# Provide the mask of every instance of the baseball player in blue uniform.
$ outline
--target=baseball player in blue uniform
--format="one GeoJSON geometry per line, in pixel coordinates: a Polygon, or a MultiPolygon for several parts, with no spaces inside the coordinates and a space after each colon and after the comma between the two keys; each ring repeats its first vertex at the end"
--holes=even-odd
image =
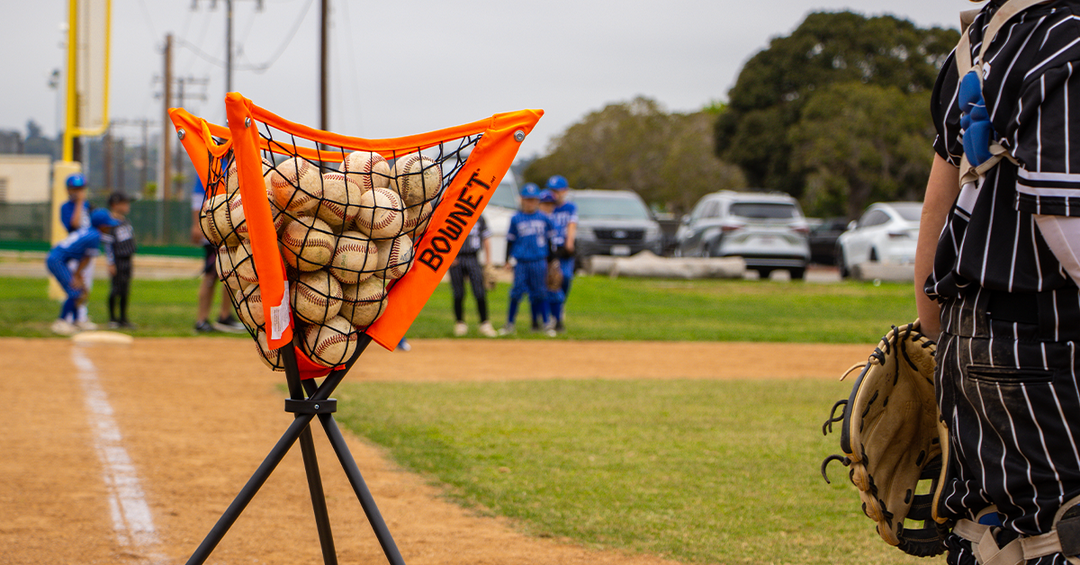
{"type": "MultiPolygon", "coordinates": [[[[500,336],[514,333],[518,304],[523,295],[528,294],[533,317],[533,330],[541,330],[540,319],[545,326],[549,320],[546,299],[546,269],[550,248],[555,238],[555,226],[551,219],[539,211],[540,188],[532,183],[528,183],[521,189],[521,210],[511,218],[507,236],[507,265],[510,258],[514,259],[514,279],[510,294],[507,323],[499,332],[500,336]]],[[[554,330],[550,330],[549,335],[555,335],[554,330]]]]}
{"type": "Polygon", "coordinates": [[[91,267],[93,258],[97,255],[102,233],[110,233],[119,223],[106,209],[96,209],[88,217],[90,225],[76,230],[50,250],[46,260],[47,267],[65,291],[67,297],[62,306],[59,318],[51,325],[54,332],[65,335],[74,334],[79,328],[74,323],[78,307],[86,301],[87,293],[83,280],[85,271],[91,267]],[[69,266],[73,261],[76,266],[74,270],[69,266]]]}
{"type": "Polygon", "coordinates": [[[559,242],[555,249],[555,256],[560,263],[563,277],[561,292],[551,294],[552,299],[549,303],[549,310],[553,320],[554,328],[557,332],[565,332],[564,319],[564,305],[568,296],[575,269],[574,251],[578,219],[576,204],[568,200],[569,187],[566,179],[558,174],[547,179],[546,188],[552,192],[555,202],[555,207],[551,215],[556,227],[556,235],[559,242]]]}
{"type": "MultiPolygon", "coordinates": [[[[61,205],[60,212],[60,219],[61,223],[69,234],[80,229],[90,227],[90,216],[92,208],[87,198],[87,181],[84,175],[80,173],[72,173],[66,180],[66,186],[68,193],[68,200],[61,205]]],[[[87,304],[83,303],[77,310],[74,322],[81,329],[95,329],[95,325],[89,320],[87,304]]],[[[82,271],[83,281],[83,287],[88,294],[92,288],[93,278],[92,259],[89,267],[82,271]]],[[[74,273],[79,263],[75,260],[68,267],[74,273]]]]}

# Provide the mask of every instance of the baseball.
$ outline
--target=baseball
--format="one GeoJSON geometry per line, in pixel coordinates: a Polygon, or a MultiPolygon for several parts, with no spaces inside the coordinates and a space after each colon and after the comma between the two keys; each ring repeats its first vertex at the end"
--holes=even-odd
{"type": "Polygon", "coordinates": [[[375,188],[362,194],[360,200],[360,208],[355,223],[357,228],[374,239],[383,239],[395,237],[401,232],[403,226],[404,214],[401,200],[397,194],[388,188],[375,188]]]}
{"type": "Polygon", "coordinates": [[[279,351],[269,349],[265,332],[259,331],[256,338],[258,351],[261,359],[268,367],[275,371],[285,371],[284,363],[281,361],[279,351]]]}
{"type": "Polygon", "coordinates": [[[426,222],[431,216],[435,208],[433,202],[429,201],[428,201],[408,207],[405,211],[405,218],[403,224],[403,231],[411,234],[422,233],[426,227],[426,222]]]}
{"type": "Polygon", "coordinates": [[[328,265],[334,251],[335,237],[329,225],[317,218],[310,216],[300,216],[287,222],[280,236],[283,257],[288,265],[293,268],[304,272],[318,270],[328,265]]]}
{"type": "Polygon", "coordinates": [[[371,277],[355,285],[347,285],[342,288],[342,304],[339,315],[347,319],[355,326],[359,328],[365,328],[375,322],[385,309],[387,300],[384,281],[379,277],[371,277]]]}
{"type": "Polygon", "coordinates": [[[338,314],[342,301],[342,288],[339,282],[325,270],[321,270],[308,273],[302,273],[290,287],[293,312],[303,320],[315,324],[319,324],[338,314]]]}
{"type": "Polygon", "coordinates": [[[247,328],[253,332],[265,325],[265,314],[262,302],[260,286],[256,284],[250,286],[245,289],[239,289],[235,291],[234,298],[238,315],[247,328]]]}
{"type": "Polygon", "coordinates": [[[413,249],[411,237],[403,234],[391,240],[383,240],[376,242],[378,250],[378,256],[376,264],[376,271],[384,278],[388,280],[398,279],[405,275],[411,266],[413,259],[413,249]]]}
{"type": "Polygon", "coordinates": [[[322,194],[322,177],[317,167],[303,158],[297,157],[292,157],[276,165],[270,174],[270,182],[276,204],[281,209],[296,215],[313,211],[318,204],[322,194]]]}
{"type": "Polygon", "coordinates": [[[258,282],[258,277],[256,273],[254,260],[249,244],[245,241],[241,241],[237,246],[231,248],[231,263],[236,277],[244,287],[258,282]]]}
{"type": "Polygon", "coordinates": [[[348,320],[339,316],[334,316],[322,324],[308,326],[305,331],[304,340],[306,353],[315,363],[328,367],[334,367],[349,361],[355,352],[358,333],[348,320]]]}
{"type": "Polygon", "coordinates": [[[404,203],[409,206],[432,199],[438,194],[442,186],[442,174],[441,167],[431,159],[416,152],[397,158],[391,171],[391,186],[401,197],[404,203]]]}
{"type": "Polygon", "coordinates": [[[390,166],[380,154],[367,151],[354,151],[346,156],[340,167],[341,171],[345,173],[347,177],[358,179],[358,183],[364,191],[376,188],[385,188],[390,186],[390,166]]]}
{"type": "Polygon", "coordinates": [[[226,187],[226,194],[232,195],[238,191],[239,187],[239,179],[236,162],[234,160],[227,170],[225,179],[226,187]]]}
{"type": "Polygon", "coordinates": [[[316,216],[323,220],[335,230],[339,231],[353,223],[360,210],[359,205],[363,189],[355,176],[348,176],[342,173],[334,172],[323,173],[323,193],[322,200],[316,209],[316,216]]]}
{"type": "Polygon", "coordinates": [[[357,231],[345,231],[337,240],[335,249],[330,263],[329,272],[343,284],[355,284],[371,276],[376,271],[378,249],[376,245],[365,235],[357,231]]]}
{"type": "Polygon", "coordinates": [[[232,227],[228,215],[228,198],[222,194],[213,194],[206,198],[200,214],[200,225],[204,235],[213,245],[221,245],[224,239],[224,235],[232,231],[232,227]]]}
{"type": "Polygon", "coordinates": [[[228,247],[223,245],[218,248],[216,258],[216,267],[219,279],[228,287],[233,290],[239,289],[244,287],[248,284],[240,280],[236,272],[233,262],[233,257],[232,250],[228,247]]]}

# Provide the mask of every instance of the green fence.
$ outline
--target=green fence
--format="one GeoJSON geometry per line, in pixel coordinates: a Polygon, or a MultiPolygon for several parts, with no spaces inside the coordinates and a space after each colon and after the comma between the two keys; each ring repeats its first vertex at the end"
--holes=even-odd
{"type": "MultiPolygon", "coordinates": [[[[199,255],[201,248],[191,243],[191,209],[188,201],[168,201],[133,201],[128,219],[132,224],[137,243],[143,251],[152,249],[163,254],[178,255],[199,255]]],[[[50,215],[51,207],[49,203],[22,204],[0,203],[0,248],[27,250],[48,249],[51,230],[50,215]]],[[[94,207],[104,206],[104,202],[91,201],[94,207]]]]}

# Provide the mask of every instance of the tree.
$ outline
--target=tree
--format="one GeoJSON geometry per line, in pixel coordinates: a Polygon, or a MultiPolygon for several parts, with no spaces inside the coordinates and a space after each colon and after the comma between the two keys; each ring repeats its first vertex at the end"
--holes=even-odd
{"type": "Polygon", "coordinates": [[[542,185],[549,176],[559,174],[567,178],[571,186],[580,188],[621,189],[635,190],[647,203],[673,212],[686,212],[701,195],[725,188],[740,188],[745,186],[741,171],[717,158],[713,147],[711,127],[715,116],[706,111],[689,114],[668,114],[653,100],[639,97],[627,103],[610,104],[600,111],[590,113],[553,141],[548,154],[532,162],[525,170],[525,180],[542,185]]]}
{"type": "Polygon", "coordinates": [[[792,148],[791,171],[808,179],[803,199],[808,213],[824,215],[844,214],[849,218],[856,218],[868,204],[877,200],[921,200],[933,154],[931,145],[935,131],[925,116],[929,103],[929,92],[906,94],[895,87],[883,87],[850,82],[829,85],[814,95],[804,107],[799,121],[789,130],[788,141],[792,148]]]}
{"type": "MultiPolygon", "coordinates": [[[[788,132],[801,118],[803,108],[816,94],[834,83],[856,83],[894,88],[905,94],[925,93],[931,90],[941,65],[959,38],[958,31],[939,28],[921,29],[909,21],[887,16],[868,18],[851,12],[811,13],[790,36],[774,39],[766,49],[758,53],[747,62],[730,92],[727,110],[717,118],[715,130],[717,152],[720,157],[742,167],[752,184],[801,196],[807,180],[805,170],[793,170],[790,161],[792,150],[788,132]]],[[[929,124],[929,111],[924,107],[919,111],[929,124]]]]}

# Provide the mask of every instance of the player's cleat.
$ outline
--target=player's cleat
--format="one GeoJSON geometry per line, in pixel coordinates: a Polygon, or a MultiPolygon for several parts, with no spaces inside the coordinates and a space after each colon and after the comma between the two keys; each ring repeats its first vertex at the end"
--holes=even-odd
{"type": "Polygon", "coordinates": [[[107,329],[118,329],[121,327],[120,322],[115,320],[111,320],[107,325],[107,329]]]}
{"type": "Polygon", "coordinates": [[[513,323],[508,323],[496,333],[498,336],[502,336],[513,335],[515,332],[515,327],[513,323]]]}
{"type": "Polygon", "coordinates": [[[198,333],[211,333],[217,331],[216,328],[207,321],[197,322],[193,329],[198,333]]]}
{"type": "Polygon", "coordinates": [[[543,327],[540,323],[539,321],[532,321],[531,331],[535,333],[542,331],[543,327]]]}
{"type": "Polygon", "coordinates": [[[241,322],[231,315],[227,316],[229,317],[218,319],[213,325],[214,328],[220,331],[230,333],[243,333],[247,331],[245,326],[241,322]]]}
{"type": "Polygon", "coordinates": [[[544,330],[544,334],[548,337],[556,337],[557,333],[555,329],[551,328],[544,330]]]}
{"type": "Polygon", "coordinates": [[[63,319],[57,319],[52,324],[50,328],[52,332],[61,335],[73,335],[79,331],[75,325],[63,319]]]}
{"type": "Polygon", "coordinates": [[[98,329],[98,325],[88,320],[82,320],[84,321],[79,321],[74,324],[79,331],[92,331],[98,329]]]}
{"type": "Polygon", "coordinates": [[[565,333],[566,329],[564,325],[562,320],[558,320],[560,321],[557,321],[554,328],[557,333],[565,333]]]}
{"type": "Polygon", "coordinates": [[[457,322],[454,326],[453,331],[453,335],[457,337],[465,336],[468,332],[468,325],[464,322],[457,322]]]}
{"type": "Polygon", "coordinates": [[[397,347],[398,350],[405,352],[411,351],[411,346],[405,337],[402,337],[397,347]]]}
{"type": "Polygon", "coordinates": [[[122,329],[133,330],[137,329],[137,325],[127,320],[119,321],[119,327],[122,329]]]}
{"type": "Polygon", "coordinates": [[[496,330],[493,327],[490,322],[483,322],[479,327],[479,333],[486,337],[496,337],[498,334],[496,330]]]}

